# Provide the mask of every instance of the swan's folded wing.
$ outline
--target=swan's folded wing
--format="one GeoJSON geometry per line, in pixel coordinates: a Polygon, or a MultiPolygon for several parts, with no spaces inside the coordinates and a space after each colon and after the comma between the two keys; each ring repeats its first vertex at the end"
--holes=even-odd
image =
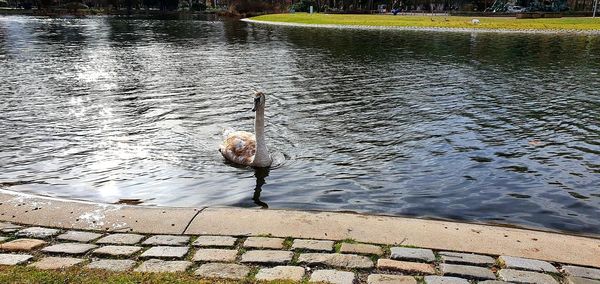
{"type": "Polygon", "coordinates": [[[256,142],[254,134],[247,132],[241,131],[237,131],[229,134],[220,148],[220,152],[224,157],[232,162],[239,164],[246,165],[250,165],[253,161],[256,150],[256,142]]]}

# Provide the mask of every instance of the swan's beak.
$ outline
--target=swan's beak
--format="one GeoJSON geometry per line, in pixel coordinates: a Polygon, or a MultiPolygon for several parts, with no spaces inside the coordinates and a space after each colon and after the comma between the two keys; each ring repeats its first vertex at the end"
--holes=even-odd
{"type": "Polygon", "coordinates": [[[252,109],[253,112],[255,112],[259,103],[260,103],[260,97],[256,97],[254,100],[254,107],[252,109]]]}

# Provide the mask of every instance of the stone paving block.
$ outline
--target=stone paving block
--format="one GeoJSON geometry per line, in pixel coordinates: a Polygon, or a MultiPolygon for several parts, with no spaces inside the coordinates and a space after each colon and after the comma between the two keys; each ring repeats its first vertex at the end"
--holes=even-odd
{"type": "Polygon", "coordinates": [[[468,279],[481,280],[495,280],[496,278],[493,272],[489,269],[481,267],[473,266],[460,265],[448,264],[441,264],[440,269],[444,276],[454,276],[468,279]]]}
{"type": "Polygon", "coordinates": [[[0,244],[0,251],[29,251],[34,250],[45,245],[46,243],[45,241],[36,239],[17,239],[6,243],[0,244]]]}
{"type": "Polygon", "coordinates": [[[255,275],[256,280],[263,281],[268,281],[283,280],[299,282],[303,279],[306,270],[302,267],[294,266],[277,266],[272,268],[264,268],[260,269],[256,276],[255,275]]]}
{"type": "Polygon", "coordinates": [[[7,237],[0,237],[0,243],[1,243],[8,239],[7,237]]]}
{"type": "Polygon", "coordinates": [[[545,272],[558,273],[558,270],[551,264],[545,261],[531,259],[523,258],[508,256],[500,256],[499,259],[504,266],[509,269],[516,269],[536,271],[541,272],[545,272]]]}
{"type": "Polygon", "coordinates": [[[17,231],[23,228],[22,226],[13,224],[11,223],[0,222],[0,232],[8,233],[12,233],[17,231]]]}
{"type": "Polygon", "coordinates": [[[331,254],[321,253],[301,253],[298,259],[298,262],[303,264],[310,265],[324,265],[336,267],[351,268],[371,268],[374,266],[373,262],[370,258],[363,256],[348,254],[343,254],[335,253],[331,254]]]}
{"type": "Polygon", "coordinates": [[[299,249],[306,250],[317,251],[321,251],[332,252],[334,243],[333,241],[319,240],[318,240],[295,239],[291,248],[293,250],[299,249]]]}
{"type": "Polygon", "coordinates": [[[411,248],[399,247],[391,247],[391,259],[403,260],[416,261],[433,262],[435,260],[435,256],[432,250],[426,249],[411,248]]]}
{"type": "Polygon", "coordinates": [[[158,247],[153,247],[147,250],[139,256],[142,258],[183,258],[187,253],[189,249],[188,247],[182,247],[160,246],[156,246],[158,247]]]}
{"type": "Polygon", "coordinates": [[[199,249],[194,255],[192,261],[210,262],[235,262],[237,255],[237,250],[221,249],[199,249]]]}
{"type": "Polygon", "coordinates": [[[439,252],[442,262],[452,264],[464,264],[480,266],[492,266],[495,262],[494,258],[489,256],[474,254],[467,253],[447,252],[439,252]]]}
{"type": "Polygon", "coordinates": [[[78,255],[83,254],[92,249],[96,248],[97,246],[92,244],[72,243],[60,243],[62,244],[57,244],[46,247],[42,250],[43,252],[50,253],[56,253],[69,254],[78,255]]]}
{"type": "Polygon", "coordinates": [[[97,233],[78,231],[69,231],[67,232],[62,234],[57,237],[57,239],[61,240],[65,240],[79,242],[85,243],[99,238],[103,235],[97,233]]]}
{"type": "Polygon", "coordinates": [[[566,283],[569,284],[600,284],[600,280],[595,280],[586,278],[569,276],[570,277],[566,277],[566,283]]]}
{"type": "Polygon", "coordinates": [[[438,276],[425,276],[423,281],[427,284],[469,284],[468,280],[456,277],[438,276]]]}
{"type": "Polygon", "coordinates": [[[85,259],[74,258],[68,257],[45,257],[40,260],[29,265],[29,266],[44,270],[49,269],[61,269],[71,267],[83,263],[85,259]]]}
{"type": "Polygon", "coordinates": [[[129,257],[143,249],[141,248],[143,247],[135,246],[121,246],[107,245],[109,246],[104,246],[97,249],[92,252],[92,254],[97,255],[109,256],[118,257],[129,257]]]}
{"type": "Polygon", "coordinates": [[[509,284],[510,282],[501,281],[495,280],[485,280],[487,281],[482,281],[476,282],[479,284],[509,284]]]}
{"type": "Polygon", "coordinates": [[[179,246],[184,246],[188,244],[190,237],[186,236],[161,235],[157,235],[149,238],[142,243],[144,245],[158,245],[179,246]]]}
{"type": "Polygon", "coordinates": [[[265,250],[251,250],[253,251],[248,251],[242,255],[241,262],[244,263],[264,263],[283,264],[287,263],[291,261],[293,256],[293,252],[289,251],[265,250]]]}
{"type": "Polygon", "coordinates": [[[156,259],[149,259],[151,260],[144,261],[141,265],[137,267],[134,271],[139,272],[154,272],[158,273],[163,272],[182,272],[192,265],[192,263],[188,261],[168,261],[156,259]]]}
{"type": "Polygon", "coordinates": [[[144,237],[143,235],[135,234],[112,234],[102,238],[97,241],[96,242],[96,243],[101,244],[114,244],[129,245],[136,244],[141,241],[144,237]]]}
{"type": "Polygon", "coordinates": [[[565,265],[563,266],[562,267],[563,271],[568,275],[574,276],[576,277],[580,277],[593,279],[600,280],[600,269],[591,268],[576,266],[569,265],[565,265]]]}
{"type": "Polygon", "coordinates": [[[551,275],[541,273],[525,271],[510,269],[501,269],[498,273],[500,279],[506,281],[515,283],[532,284],[559,284],[551,275]]]}
{"type": "Polygon", "coordinates": [[[135,264],[135,260],[123,260],[105,259],[101,259],[92,262],[85,267],[91,269],[96,269],[112,271],[119,272],[127,271],[133,268],[135,264]]]}
{"type": "Polygon", "coordinates": [[[284,239],[280,238],[257,237],[248,237],[245,241],[243,245],[244,248],[249,248],[270,249],[283,249],[283,245],[284,239]]]}
{"type": "Polygon", "coordinates": [[[379,255],[383,255],[383,250],[378,246],[366,244],[358,244],[346,243],[342,243],[340,250],[341,253],[351,253],[362,254],[379,255]]]}
{"type": "Polygon", "coordinates": [[[233,247],[235,244],[236,238],[228,236],[200,236],[193,242],[192,246],[208,247],[233,247]]]}
{"type": "Polygon", "coordinates": [[[316,282],[336,284],[353,284],[355,279],[355,274],[351,272],[334,270],[315,270],[312,274],[309,281],[312,282],[316,282]]]}
{"type": "Polygon", "coordinates": [[[378,259],[377,264],[378,269],[386,270],[401,271],[410,273],[427,274],[435,274],[435,270],[432,264],[426,263],[399,261],[387,259],[378,259]]]}
{"type": "Polygon", "coordinates": [[[24,263],[33,258],[33,256],[31,255],[17,254],[0,254],[0,265],[16,265],[24,263]]]}
{"type": "Polygon", "coordinates": [[[417,284],[417,282],[414,277],[410,276],[393,275],[379,274],[372,274],[368,276],[367,280],[367,284],[417,284]]]}
{"type": "Polygon", "coordinates": [[[247,266],[236,264],[210,263],[202,265],[196,270],[194,274],[201,277],[207,278],[231,279],[236,280],[243,279],[249,274],[250,270],[247,266]]]}
{"type": "Polygon", "coordinates": [[[56,229],[45,228],[39,227],[29,227],[31,228],[26,228],[19,231],[15,234],[19,237],[39,238],[42,239],[47,238],[58,235],[60,231],[56,229]]]}

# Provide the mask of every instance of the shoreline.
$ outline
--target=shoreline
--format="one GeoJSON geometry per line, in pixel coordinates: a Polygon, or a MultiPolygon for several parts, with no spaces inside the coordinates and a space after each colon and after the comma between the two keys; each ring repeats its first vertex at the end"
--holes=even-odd
{"type": "Polygon", "coordinates": [[[297,238],[339,241],[351,239],[358,242],[385,245],[399,244],[430,249],[496,255],[507,255],[600,268],[600,237],[581,236],[541,231],[456,222],[385,216],[334,212],[290,210],[271,210],[225,207],[206,207],[196,208],[156,207],[104,204],[49,198],[4,190],[0,190],[0,221],[28,225],[73,230],[151,234],[194,235],[267,236],[283,238],[297,238]]]}
{"type": "Polygon", "coordinates": [[[319,24],[311,24],[297,23],[281,22],[256,20],[249,18],[245,18],[240,21],[253,24],[294,27],[316,28],[337,29],[389,31],[416,31],[439,32],[472,33],[492,33],[515,34],[550,34],[573,35],[600,35],[600,30],[552,30],[534,29],[526,30],[504,29],[463,28],[451,28],[433,27],[399,26],[378,26],[356,25],[319,24]]]}

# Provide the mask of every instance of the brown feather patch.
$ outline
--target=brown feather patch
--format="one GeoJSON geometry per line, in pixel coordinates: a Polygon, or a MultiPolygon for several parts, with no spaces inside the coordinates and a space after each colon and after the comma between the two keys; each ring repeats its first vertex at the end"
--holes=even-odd
{"type": "Polygon", "coordinates": [[[255,135],[251,133],[243,131],[237,131],[229,134],[222,145],[220,147],[220,151],[223,156],[230,161],[238,164],[247,165],[251,165],[254,159],[256,151],[256,142],[255,135]]]}

